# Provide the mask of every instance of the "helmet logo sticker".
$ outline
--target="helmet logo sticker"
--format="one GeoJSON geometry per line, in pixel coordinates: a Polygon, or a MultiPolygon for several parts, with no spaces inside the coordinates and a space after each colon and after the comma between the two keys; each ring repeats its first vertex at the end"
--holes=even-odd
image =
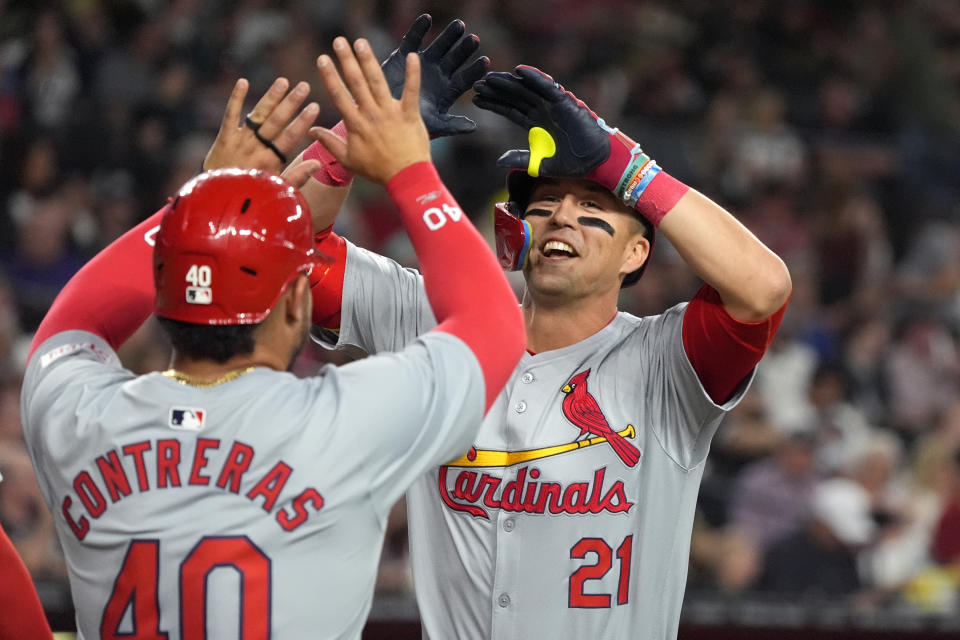
{"type": "Polygon", "coordinates": [[[195,287],[191,286],[186,288],[186,302],[193,304],[208,305],[212,304],[212,289],[208,287],[195,287]]]}

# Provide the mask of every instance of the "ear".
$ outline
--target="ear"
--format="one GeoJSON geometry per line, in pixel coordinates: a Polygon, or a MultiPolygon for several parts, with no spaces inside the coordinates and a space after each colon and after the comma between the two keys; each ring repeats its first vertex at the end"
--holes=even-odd
{"type": "Polygon", "coordinates": [[[648,258],[650,250],[650,244],[648,239],[638,232],[632,235],[625,249],[623,263],[619,272],[622,277],[640,268],[648,258]]]}
{"type": "Polygon", "coordinates": [[[301,275],[290,285],[285,295],[286,302],[285,309],[285,318],[288,323],[299,327],[305,322],[309,322],[312,310],[311,293],[308,279],[305,275],[301,275]]]}

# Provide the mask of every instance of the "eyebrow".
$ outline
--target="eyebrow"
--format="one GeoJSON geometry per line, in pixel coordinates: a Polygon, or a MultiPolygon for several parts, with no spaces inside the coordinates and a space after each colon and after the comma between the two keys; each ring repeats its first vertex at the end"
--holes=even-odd
{"type": "MultiPolygon", "coordinates": [[[[611,196],[617,198],[608,189],[598,184],[591,181],[586,181],[582,188],[586,191],[592,194],[602,196],[611,196]]],[[[562,181],[545,177],[540,179],[542,181],[543,189],[547,189],[558,186],[562,181]]],[[[534,194],[536,190],[531,195],[531,200],[535,200],[534,194]]],[[[538,196],[542,196],[544,194],[537,194],[538,196]]]]}
{"type": "Polygon", "coordinates": [[[577,218],[578,223],[584,226],[592,226],[600,229],[606,232],[611,236],[615,236],[615,229],[607,222],[599,218],[585,216],[581,216],[577,218]]]}

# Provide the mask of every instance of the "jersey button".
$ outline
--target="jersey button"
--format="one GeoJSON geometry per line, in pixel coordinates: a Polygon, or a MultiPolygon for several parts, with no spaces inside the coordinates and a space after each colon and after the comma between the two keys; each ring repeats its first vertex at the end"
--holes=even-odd
{"type": "Polygon", "coordinates": [[[505,593],[498,596],[498,603],[500,607],[504,608],[509,606],[511,601],[509,596],[505,593]]]}
{"type": "Polygon", "coordinates": [[[521,401],[517,402],[515,406],[515,411],[518,413],[524,413],[527,409],[527,404],[526,402],[521,400],[521,401]]]}
{"type": "Polygon", "coordinates": [[[511,532],[515,526],[515,522],[513,518],[509,518],[504,521],[503,525],[503,529],[507,532],[511,532]]]}
{"type": "Polygon", "coordinates": [[[525,372],[521,377],[521,382],[528,384],[534,381],[535,377],[531,372],[525,372]]]}

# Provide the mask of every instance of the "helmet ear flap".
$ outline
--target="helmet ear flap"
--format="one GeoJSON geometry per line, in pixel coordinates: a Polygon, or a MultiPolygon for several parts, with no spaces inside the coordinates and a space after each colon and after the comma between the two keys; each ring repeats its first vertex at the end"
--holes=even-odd
{"type": "Polygon", "coordinates": [[[518,209],[515,202],[501,202],[495,204],[494,219],[494,226],[497,254],[500,264],[505,270],[515,271],[522,269],[527,259],[532,241],[532,232],[529,224],[514,212],[518,209]]]}
{"type": "Polygon", "coordinates": [[[526,204],[529,200],[535,180],[522,170],[511,170],[507,177],[508,201],[495,203],[494,220],[494,227],[498,258],[501,265],[505,270],[516,271],[522,269],[527,259],[533,239],[530,225],[524,220],[526,204]]]}

